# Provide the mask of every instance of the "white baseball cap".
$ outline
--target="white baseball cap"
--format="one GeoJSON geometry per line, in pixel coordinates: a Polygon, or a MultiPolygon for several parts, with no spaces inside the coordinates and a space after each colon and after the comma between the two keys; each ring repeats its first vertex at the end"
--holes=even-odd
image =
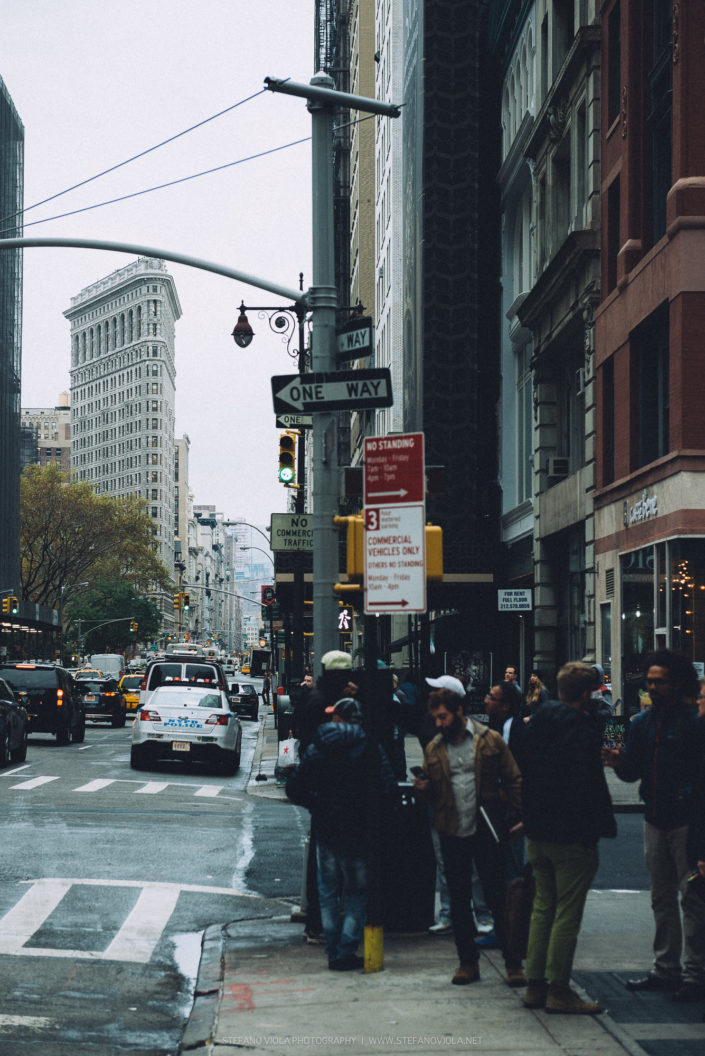
{"type": "Polygon", "coordinates": [[[462,698],[466,696],[466,691],[461,681],[457,678],[453,676],[445,674],[435,679],[427,677],[425,680],[428,685],[437,689],[446,689],[462,698]]]}

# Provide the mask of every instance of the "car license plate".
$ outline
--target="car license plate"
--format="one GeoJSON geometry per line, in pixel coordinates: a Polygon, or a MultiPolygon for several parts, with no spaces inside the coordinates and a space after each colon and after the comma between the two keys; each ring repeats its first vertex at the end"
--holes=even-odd
{"type": "Polygon", "coordinates": [[[174,751],[189,752],[191,747],[189,742],[175,741],[172,744],[172,750],[174,751]]]}
{"type": "Polygon", "coordinates": [[[85,698],[86,701],[93,701],[96,699],[94,695],[90,694],[87,694],[85,698]]]}

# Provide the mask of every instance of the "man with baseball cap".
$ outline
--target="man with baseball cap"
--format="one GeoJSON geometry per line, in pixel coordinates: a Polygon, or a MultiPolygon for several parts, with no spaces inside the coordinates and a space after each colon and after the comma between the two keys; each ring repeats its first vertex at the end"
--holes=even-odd
{"type": "MultiPolygon", "coordinates": [[[[423,773],[414,778],[414,787],[421,794],[429,794],[439,836],[450,900],[452,926],[460,963],[451,981],[458,986],[479,981],[479,951],[475,943],[475,926],[472,910],[472,869],[475,864],[493,918],[498,941],[504,952],[504,918],[505,884],[502,849],[499,840],[505,827],[518,834],[521,830],[521,775],[509,748],[499,734],[464,713],[465,687],[454,675],[425,680],[432,687],[427,706],[438,732],[424,750],[423,773]]],[[[521,965],[506,960],[507,982],[514,987],[526,985],[521,965]]]]}
{"type": "MultiPolygon", "coordinates": [[[[344,697],[324,707],[324,721],[318,727],[298,766],[286,781],[286,795],[295,803],[310,810],[316,848],[319,901],[329,970],[348,971],[363,967],[363,959],[356,952],[363,935],[367,911],[367,744],[360,703],[354,697],[344,697]]],[[[397,796],[397,786],[385,753],[379,748],[380,809],[391,806],[397,796]]]]}

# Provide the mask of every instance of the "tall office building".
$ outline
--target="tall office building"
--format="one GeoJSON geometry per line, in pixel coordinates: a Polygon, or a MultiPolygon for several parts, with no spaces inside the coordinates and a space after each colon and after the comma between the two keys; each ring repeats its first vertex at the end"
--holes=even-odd
{"type": "Polygon", "coordinates": [[[34,435],[34,454],[30,461],[43,465],[56,464],[67,474],[70,469],[70,399],[67,391],[59,394],[59,403],[52,408],[21,408],[21,424],[24,431],[32,431],[34,435]]]}
{"type": "Polygon", "coordinates": [[[74,480],[88,480],[98,492],[116,497],[134,494],[145,498],[152,519],[160,560],[171,570],[174,558],[174,472],[175,322],[180,318],[181,309],[174,282],[161,259],[140,258],[80,291],[64,314],[71,324],[71,467],[74,480]]]}
{"type": "MultiPolygon", "coordinates": [[[[15,590],[19,587],[19,462],[22,294],[22,254],[20,250],[5,250],[0,255],[0,497],[0,589],[9,588],[15,590]]],[[[0,215],[3,219],[0,232],[4,238],[22,236],[24,129],[4,83],[0,77],[0,215]]]]}

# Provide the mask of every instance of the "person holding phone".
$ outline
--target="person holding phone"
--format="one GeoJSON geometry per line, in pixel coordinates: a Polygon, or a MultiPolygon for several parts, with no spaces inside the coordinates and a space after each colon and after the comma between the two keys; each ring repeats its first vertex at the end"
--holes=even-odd
{"type": "MultiPolygon", "coordinates": [[[[512,835],[521,833],[521,775],[509,748],[499,734],[464,714],[465,687],[455,676],[443,675],[437,679],[425,679],[433,691],[429,694],[428,709],[438,733],[425,747],[423,773],[414,775],[414,787],[419,794],[428,796],[432,803],[450,897],[451,921],[460,964],[450,981],[455,985],[472,984],[480,980],[479,951],[475,941],[475,926],[472,909],[472,871],[475,864],[493,918],[499,946],[504,950],[505,881],[502,845],[496,841],[500,831],[504,832],[507,811],[512,835]],[[500,801],[500,789],[505,797],[500,801]]],[[[521,964],[506,961],[507,983],[514,988],[526,983],[521,964]]]]}

